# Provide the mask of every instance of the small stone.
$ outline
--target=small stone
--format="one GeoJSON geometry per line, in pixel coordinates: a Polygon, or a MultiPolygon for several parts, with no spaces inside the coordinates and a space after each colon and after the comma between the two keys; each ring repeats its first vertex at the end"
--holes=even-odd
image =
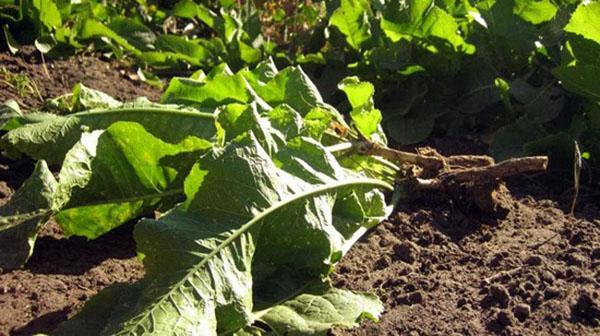
{"type": "Polygon", "coordinates": [[[383,237],[379,242],[379,246],[381,247],[385,247],[389,246],[394,243],[394,241],[385,237],[383,237]]]}
{"type": "Polygon", "coordinates": [[[389,279],[384,282],[383,281],[382,287],[385,288],[393,288],[398,286],[402,284],[402,281],[398,279],[389,279]]]}
{"type": "Polygon", "coordinates": [[[490,294],[493,299],[498,303],[499,303],[501,307],[506,307],[508,304],[510,300],[510,296],[508,290],[503,286],[499,284],[495,284],[490,287],[490,294]]]}
{"type": "Polygon", "coordinates": [[[537,266],[542,264],[543,263],[543,259],[541,256],[537,255],[531,255],[525,259],[525,264],[529,265],[530,266],[537,266]]]}
{"type": "Polygon", "coordinates": [[[565,274],[566,279],[568,279],[572,278],[581,274],[581,272],[578,268],[574,266],[571,266],[566,269],[565,274]]]}
{"type": "Polygon", "coordinates": [[[409,241],[403,241],[402,243],[394,245],[393,250],[397,259],[410,264],[414,263],[418,259],[419,251],[419,247],[415,244],[409,241]]]}
{"type": "Polygon", "coordinates": [[[531,307],[528,305],[524,303],[520,303],[515,306],[514,310],[514,314],[516,318],[520,321],[523,321],[528,318],[531,314],[531,307]]]}
{"type": "Polygon", "coordinates": [[[496,315],[496,322],[502,327],[513,325],[513,320],[512,316],[508,312],[504,310],[500,310],[496,315]]]}
{"type": "Polygon", "coordinates": [[[559,297],[561,293],[561,291],[558,287],[552,286],[548,286],[544,291],[544,297],[546,300],[550,300],[559,297]]]}
{"type": "Polygon", "coordinates": [[[587,262],[587,258],[581,254],[577,253],[572,253],[568,255],[567,260],[568,265],[572,266],[583,267],[585,266],[587,262]]]}

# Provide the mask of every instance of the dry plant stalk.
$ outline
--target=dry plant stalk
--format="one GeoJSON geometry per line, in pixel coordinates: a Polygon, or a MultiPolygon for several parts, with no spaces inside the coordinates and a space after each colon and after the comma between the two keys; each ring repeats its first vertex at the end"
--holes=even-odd
{"type": "Polygon", "coordinates": [[[516,158],[497,163],[490,156],[474,155],[459,155],[446,157],[431,148],[419,148],[417,154],[383,147],[368,141],[363,141],[356,144],[356,148],[363,154],[380,156],[402,167],[397,178],[397,185],[403,189],[406,198],[415,198],[428,191],[442,192],[444,196],[467,205],[474,205],[482,211],[503,218],[508,212],[508,191],[502,180],[509,177],[526,173],[542,171],[547,170],[548,156],[536,156],[516,158]]]}

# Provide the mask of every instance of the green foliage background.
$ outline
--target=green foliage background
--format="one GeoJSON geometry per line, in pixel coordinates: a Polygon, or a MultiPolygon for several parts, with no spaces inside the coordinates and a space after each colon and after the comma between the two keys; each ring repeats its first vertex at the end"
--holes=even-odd
{"type": "Polygon", "coordinates": [[[552,167],[570,175],[574,160],[574,142],[578,140],[585,161],[584,166],[598,180],[600,165],[600,32],[600,3],[594,1],[562,0],[338,0],[316,1],[307,0],[205,1],[132,1],[2,0],[0,21],[3,25],[5,45],[14,51],[19,43],[33,43],[50,57],[60,57],[91,49],[112,57],[131,56],[143,79],[154,85],[163,85],[155,74],[166,75],[200,68],[208,70],[224,62],[237,70],[272,56],[278,65],[301,64],[329,102],[350,108],[336,86],[342,78],[353,75],[373,83],[385,130],[396,143],[407,145],[419,143],[433,134],[472,135],[489,145],[492,154],[499,160],[521,155],[550,154],[552,167]]]}

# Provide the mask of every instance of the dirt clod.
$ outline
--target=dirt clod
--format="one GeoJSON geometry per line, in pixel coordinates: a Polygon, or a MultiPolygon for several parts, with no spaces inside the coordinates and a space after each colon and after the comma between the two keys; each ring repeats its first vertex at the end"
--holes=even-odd
{"type": "Polygon", "coordinates": [[[541,256],[537,255],[532,255],[527,258],[526,257],[525,264],[526,264],[530,266],[537,266],[542,264],[543,263],[543,259],[541,256]]]}
{"type": "Polygon", "coordinates": [[[520,303],[515,306],[514,310],[514,314],[517,319],[522,322],[523,321],[528,318],[531,314],[531,308],[529,305],[524,303],[520,303]]]}
{"type": "Polygon", "coordinates": [[[505,310],[500,310],[496,315],[496,321],[499,326],[502,327],[510,326],[514,324],[514,320],[511,314],[505,310]]]}
{"type": "Polygon", "coordinates": [[[571,310],[572,316],[582,319],[586,323],[593,326],[600,326],[600,306],[598,300],[598,294],[596,291],[596,298],[591,293],[586,291],[586,292],[581,293],[576,303],[572,306],[571,310]]]}
{"type": "Polygon", "coordinates": [[[583,267],[585,266],[587,262],[587,258],[583,255],[575,252],[568,255],[567,260],[568,265],[573,266],[579,267],[583,267]]]}
{"type": "Polygon", "coordinates": [[[414,263],[417,259],[419,255],[419,247],[415,244],[409,241],[404,241],[400,243],[393,246],[394,254],[396,259],[410,264],[414,263]]]}
{"type": "Polygon", "coordinates": [[[561,295],[561,291],[558,287],[552,286],[548,286],[544,291],[544,298],[545,300],[549,300],[557,298],[561,295]]]}
{"type": "Polygon", "coordinates": [[[510,300],[510,295],[508,290],[503,285],[497,284],[495,284],[490,287],[490,297],[503,308],[507,307],[510,300]]]}

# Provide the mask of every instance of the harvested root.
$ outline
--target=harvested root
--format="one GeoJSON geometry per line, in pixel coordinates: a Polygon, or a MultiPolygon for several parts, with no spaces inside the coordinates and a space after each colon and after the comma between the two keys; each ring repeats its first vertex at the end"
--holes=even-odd
{"type": "Polygon", "coordinates": [[[512,176],[533,172],[543,171],[547,169],[548,157],[544,156],[538,156],[515,158],[497,163],[490,156],[472,155],[461,155],[445,157],[433,149],[429,148],[419,148],[417,154],[383,147],[368,141],[353,143],[353,145],[345,149],[354,149],[365,155],[371,155],[380,156],[401,167],[398,173],[396,183],[403,198],[412,199],[417,198],[432,191],[444,197],[449,198],[467,208],[472,205],[484,212],[500,218],[505,217],[509,210],[510,195],[502,180],[512,176]]]}

